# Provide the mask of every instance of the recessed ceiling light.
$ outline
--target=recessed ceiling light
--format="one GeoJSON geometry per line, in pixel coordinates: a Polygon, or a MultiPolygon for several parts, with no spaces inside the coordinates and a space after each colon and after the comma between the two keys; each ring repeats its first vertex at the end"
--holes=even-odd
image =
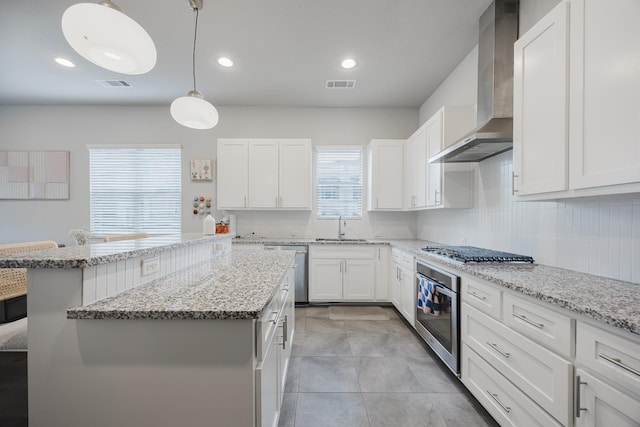
{"type": "Polygon", "coordinates": [[[62,66],[71,68],[75,67],[75,64],[69,60],[64,58],[56,57],[58,58],[54,58],[55,62],[62,66]]]}
{"type": "Polygon", "coordinates": [[[217,61],[221,66],[227,67],[231,67],[235,64],[234,63],[230,58],[224,57],[220,57],[217,61]]]}
{"type": "Polygon", "coordinates": [[[356,61],[353,59],[349,58],[342,60],[341,66],[346,69],[350,69],[356,66],[356,61]]]}

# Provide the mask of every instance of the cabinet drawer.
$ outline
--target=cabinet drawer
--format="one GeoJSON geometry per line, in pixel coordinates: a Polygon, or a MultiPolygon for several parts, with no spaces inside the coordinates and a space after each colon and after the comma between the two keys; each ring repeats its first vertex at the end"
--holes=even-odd
{"type": "Polygon", "coordinates": [[[415,267],[415,260],[412,254],[402,252],[402,256],[401,261],[400,263],[403,268],[410,271],[414,271],[415,267]]]}
{"type": "Polygon", "coordinates": [[[288,295],[288,291],[285,291],[279,288],[265,308],[256,322],[256,355],[258,360],[262,360],[273,338],[279,319],[279,315],[288,295]]]}
{"type": "Polygon", "coordinates": [[[401,262],[402,255],[402,251],[398,249],[394,248],[392,248],[391,255],[392,262],[400,264],[401,262]]]}
{"type": "Polygon", "coordinates": [[[371,245],[357,246],[359,245],[348,245],[314,246],[312,245],[310,249],[310,258],[328,258],[339,259],[350,258],[373,259],[376,251],[375,247],[371,245]]]}
{"type": "Polygon", "coordinates": [[[531,426],[535,427],[560,426],[557,422],[526,395],[500,374],[467,345],[462,345],[462,380],[465,385],[485,408],[498,422],[502,426],[525,427],[531,426]]]}
{"type": "Polygon", "coordinates": [[[503,322],[513,329],[548,347],[555,352],[567,357],[572,357],[574,353],[574,337],[575,321],[566,316],[519,297],[505,292],[503,296],[503,322]]]}
{"type": "Polygon", "coordinates": [[[640,396],[640,342],[623,337],[578,321],[577,328],[576,359],[578,363],[587,367],[615,383],[626,388],[640,396]]]}
{"type": "Polygon", "coordinates": [[[570,413],[569,409],[572,393],[571,385],[572,373],[572,364],[518,333],[467,304],[462,303],[462,340],[484,358],[496,369],[565,426],[570,424],[570,413]]]}
{"type": "Polygon", "coordinates": [[[465,277],[462,281],[462,292],[461,301],[469,304],[496,319],[500,320],[501,306],[501,290],[496,287],[473,280],[465,277]]]}

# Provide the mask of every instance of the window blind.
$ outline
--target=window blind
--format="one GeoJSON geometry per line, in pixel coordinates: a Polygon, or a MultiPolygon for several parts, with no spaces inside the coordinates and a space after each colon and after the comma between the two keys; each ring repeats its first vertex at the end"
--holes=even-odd
{"type": "Polygon", "coordinates": [[[362,197],[363,175],[362,149],[328,148],[316,147],[316,178],[317,182],[316,205],[318,218],[336,218],[342,215],[348,218],[362,218],[362,197]]]}
{"type": "Polygon", "coordinates": [[[150,234],[164,234],[179,233],[181,229],[181,148],[106,148],[90,147],[90,228],[93,235],[123,234],[137,232],[146,232],[150,234]]]}

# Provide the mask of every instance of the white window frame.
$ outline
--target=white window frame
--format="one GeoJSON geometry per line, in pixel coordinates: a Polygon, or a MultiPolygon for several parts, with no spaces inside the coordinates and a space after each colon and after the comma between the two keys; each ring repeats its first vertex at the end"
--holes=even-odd
{"type": "MultiPolygon", "coordinates": [[[[140,232],[146,232],[151,235],[174,234],[181,232],[182,218],[182,153],[181,146],[177,144],[164,144],[158,145],[144,144],[108,145],[86,145],[89,152],[89,205],[90,229],[93,237],[103,237],[107,235],[140,232]],[[123,161],[122,167],[106,164],[101,172],[97,172],[97,167],[93,162],[98,160],[95,155],[107,150],[177,150],[177,158],[170,159],[165,165],[171,173],[167,173],[166,169],[156,177],[165,181],[154,187],[154,177],[150,170],[141,169],[137,173],[123,161]],[[106,209],[109,205],[109,196],[99,197],[99,193],[121,191],[125,196],[122,201],[123,205],[112,212],[117,218],[108,218],[107,214],[100,218],[95,209],[101,210],[100,205],[106,209]],[[124,179],[119,182],[109,182],[105,179],[102,186],[100,179],[107,176],[122,177],[124,173],[124,179]],[[137,206],[132,195],[139,191],[142,206],[137,206]],[[163,195],[159,189],[171,189],[163,195]],[[152,208],[150,209],[145,203],[151,203],[152,208]],[[141,173],[146,179],[140,180],[141,173]],[[117,184],[111,188],[109,184],[117,184]],[[102,177],[95,175],[101,173],[102,177]],[[127,211],[133,214],[127,215],[127,211]]],[[[160,158],[157,153],[153,164],[158,164],[160,158]]]]}
{"type": "Polygon", "coordinates": [[[316,214],[316,218],[320,220],[327,219],[336,219],[340,216],[344,216],[346,219],[357,220],[362,219],[364,208],[364,147],[360,146],[340,145],[323,145],[314,147],[314,203],[316,214]],[[318,153],[325,151],[343,151],[341,150],[352,151],[358,151],[360,156],[360,175],[359,179],[360,189],[360,197],[359,214],[355,215],[348,213],[322,214],[321,207],[319,201],[319,180],[318,153]]]}

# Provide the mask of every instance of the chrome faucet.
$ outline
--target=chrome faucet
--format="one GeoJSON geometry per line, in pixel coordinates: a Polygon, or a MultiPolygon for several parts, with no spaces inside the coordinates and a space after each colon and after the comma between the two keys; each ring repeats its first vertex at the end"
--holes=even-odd
{"type": "Polygon", "coordinates": [[[338,238],[338,239],[342,240],[346,233],[342,230],[343,224],[346,229],[346,218],[343,218],[345,217],[341,215],[339,218],[338,238]]]}

